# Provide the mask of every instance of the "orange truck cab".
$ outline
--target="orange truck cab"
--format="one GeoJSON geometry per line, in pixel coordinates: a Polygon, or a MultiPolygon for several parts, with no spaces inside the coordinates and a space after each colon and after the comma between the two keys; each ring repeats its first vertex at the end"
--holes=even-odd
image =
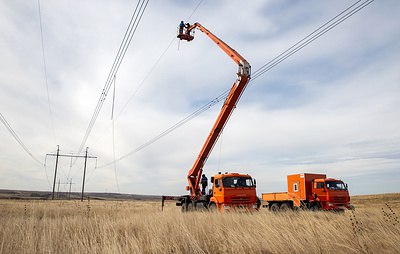
{"type": "Polygon", "coordinates": [[[268,208],[273,211],[284,210],[294,208],[304,208],[312,210],[338,210],[355,209],[350,203],[350,198],[347,184],[340,180],[332,178],[326,178],[326,174],[318,174],[305,173],[301,174],[287,175],[288,192],[270,193],[262,193],[262,201],[268,204],[263,206],[268,208]]]}
{"type": "Polygon", "coordinates": [[[238,208],[242,209],[251,210],[256,209],[260,206],[260,202],[256,194],[256,184],[255,180],[251,178],[251,176],[247,174],[231,173],[227,173],[223,174],[218,174],[211,178],[211,181],[213,184],[209,197],[209,209],[218,209],[219,211],[226,210],[237,210],[238,208]]]}
{"type": "Polygon", "coordinates": [[[261,204],[261,203],[256,194],[256,181],[249,174],[231,173],[227,173],[223,174],[219,173],[211,178],[212,187],[206,195],[202,195],[198,200],[192,200],[190,195],[181,196],[176,203],[177,206],[181,206],[183,212],[195,210],[206,209],[212,211],[217,210],[222,212],[225,211],[235,211],[242,210],[247,211],[258,210],[261,204]]]}

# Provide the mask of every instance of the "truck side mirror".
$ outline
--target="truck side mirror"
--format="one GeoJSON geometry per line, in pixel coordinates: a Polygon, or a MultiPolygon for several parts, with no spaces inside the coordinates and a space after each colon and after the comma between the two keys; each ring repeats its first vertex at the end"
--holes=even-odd
{"type": "Polygon", "coordinates": [[[253,185],[256,186],[256,179],[253,179],[253,185]]]}
{"type": "Polygon", "coordinates": [[[211,183],[214,183],[214,177],[211,177],[211,183]]]}
{"type": "Polygon", "coordinates": [[[348,184],[346,183],[345,185],[345,189],[348,190],[348,184]]]}

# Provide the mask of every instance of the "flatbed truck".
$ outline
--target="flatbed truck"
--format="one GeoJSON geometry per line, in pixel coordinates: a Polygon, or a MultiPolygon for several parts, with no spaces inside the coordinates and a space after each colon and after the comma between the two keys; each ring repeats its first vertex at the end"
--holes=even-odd
{"type": "Polygon", "coordinates": [[[348,189],[348,185],[341,180],[333,178],[327,178],[325,174],[301,173],[300,174],[287,175],[287,192],[262,193],[262,197],[263,207],[265,207],[272,211],[285,211],[291,209],[299,209],[297,208],[308,209],[313,211],[322,210],[342,211],[355,208],[350,204],[350,198],[348,189]]]}

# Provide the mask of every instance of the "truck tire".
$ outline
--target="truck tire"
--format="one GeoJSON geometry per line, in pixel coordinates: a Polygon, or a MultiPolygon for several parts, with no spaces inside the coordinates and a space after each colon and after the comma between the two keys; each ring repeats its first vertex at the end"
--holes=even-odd
{"type": "Polygon", "coordinates": [[[291,208],[290,204],[286,202],[284,204],[283,202],[280,206],[280,211],[289,211],[291,208]]]}
{"type": "Polygon", "coordinates": [[[215,203],[210,203],[208,207],[208,211],[211,212],[216,212],[217,211],[217,207],[215,203]]]}
{"type": "Polygon", "coordinates": [[[181,204],[181,212],[187,212],[187,203],[183,202],[181,204]]]}
{"type": "Polygon", "coordinates": [[[322,207],[320,203],[319,202],[315,202],[315,204],[313,204],[310,208],[310,210],[315,212],[316,211],[321,211],[322,209],[322,207]]]}
{"type": "Polygon", "coordinates": [[[190,212],[197,210],[196,209],[196,208],[193,202],[189,202],[187,205],[187,211],[190,212]]]}
{"type": "Polygon", "coordinates": [[[270,211],[275,212],[279,211],[280,209],[280,208],[278,203],[273,203],[270,207],[270,211]]]}

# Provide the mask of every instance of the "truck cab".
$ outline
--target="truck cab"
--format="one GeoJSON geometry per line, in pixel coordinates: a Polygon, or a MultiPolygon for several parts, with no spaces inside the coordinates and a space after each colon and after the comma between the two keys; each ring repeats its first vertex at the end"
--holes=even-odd
{"type": "Polygon", "coordinates": [[[336,210],[351,209],[350,202],[350,198],[347,185],[342,181],[337,179],[331,178],[327,178],[325,179],[315,179],[313,182],[313,186],[312,195],[313,196],[309,197],[311,207],[318,206],[315,208],[321,208],[324,210],[336,210]]]}
{"type": "Polygon", "coordinates": [[[229,173],[222,174],[220,173],[210,178],[213,185],[210,191],[209,207],[212,211],[212,209],[218,209],[219,211],[230,210],[235,210],[240,209],[251,210],[258,209],[259,205],[259,201],[256,194],[256,182],[249,174],[229,173]]]}
{"type": "MultiPolygon", "coordinates": [[[[203,210],[218,211],[222,212],[227,211],[251,211],[258,210],[261,204],[261,203],[256,194],[256,181],[249,174],[231,173],[226,173],[223,174],[219,173],[211,177],[212,187],[206,195],[202,195],[199,199],[193,199],[189,194],[172,199],[177,200],[176,206],[181,206],[183,212],[198,210],[203,210]]],[[[163,200],[169,200],[169,196],[163,197],[163,200]]]]}

